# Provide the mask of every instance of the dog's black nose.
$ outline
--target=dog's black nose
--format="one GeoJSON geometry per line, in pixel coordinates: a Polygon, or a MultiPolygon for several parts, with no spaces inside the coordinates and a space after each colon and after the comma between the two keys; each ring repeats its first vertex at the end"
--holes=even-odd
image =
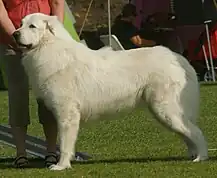
{"type": "Polygon", "coordinates": [[[19,39],[20,35],[20,32],[19,31],[15,31],[13,34],[13,36],[15,39],[15,40],[19,39]]]}

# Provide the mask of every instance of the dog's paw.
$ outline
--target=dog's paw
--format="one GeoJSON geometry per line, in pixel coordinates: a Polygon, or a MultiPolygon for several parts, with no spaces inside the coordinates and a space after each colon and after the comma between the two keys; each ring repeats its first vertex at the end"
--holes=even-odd
{"type": "Polygon", "coordinates": [[[64,170],[72,167],[70,166],[72,165],[63,166],[56,164],[57,165],[54,164],[49,167],[50,170],[59,171],[64,170]]]}
{"type": "Polygon", "coordinates": [[[204,157],[198,156],[197,158],[192,161],[194,162],[198,162],[208,160],[208,156],[202,156],[204,157]]]}
{"type": "Polygon", "coordinates": [[[196,150],[192,150],[188,152],[188,157],[192,160],[193,160],[197,158],[197,151],[196,150]]]}

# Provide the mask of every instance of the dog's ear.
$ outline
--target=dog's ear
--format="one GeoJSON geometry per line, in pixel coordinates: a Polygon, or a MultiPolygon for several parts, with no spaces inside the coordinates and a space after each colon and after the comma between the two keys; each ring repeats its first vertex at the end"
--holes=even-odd
{"type": "Polygon", "coordinates": [[[45,20],[44,21],[46,25],[46,29],[50,31],[54,36],[55,34],[55,21],[59,20],[58,19],[58,17],[56,16],[49,16],[49,18],[45,20]]]}

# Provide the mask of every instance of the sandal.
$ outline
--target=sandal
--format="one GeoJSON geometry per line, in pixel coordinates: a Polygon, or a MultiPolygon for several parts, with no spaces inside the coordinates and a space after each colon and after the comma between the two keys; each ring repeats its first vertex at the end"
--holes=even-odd
{"type": "Polygon", "coordinates": [[[26,168],[28,166],[29,162],[26,156],[20,156],[16,157],[16,158],[13,164],[14,164],[14,167],[19,168],[26,168]]]}
{"type": "Polygon", "coordinates": [[[45,158],[45,166],[48,167],[49,167],[54,164],[57,164],[58,160],[58,158],[56,154],[54,153],[48,153],[48,154],[45,158]]]}

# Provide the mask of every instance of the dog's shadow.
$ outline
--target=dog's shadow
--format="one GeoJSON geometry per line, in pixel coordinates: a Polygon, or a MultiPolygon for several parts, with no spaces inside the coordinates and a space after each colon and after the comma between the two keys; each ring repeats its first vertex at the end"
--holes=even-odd
{"type": "MultiPolygon", "coordinates": [[[[97,160],[79,161],[73,161],[72,164],[88,165],[91,164],[105,164],[124,163],[139,163],[158,162],[162,162],[181,161],[191,161],[186,157],[159,157],[151,158],[148,157],[144,158],[132,158],[114,159],[107,159],[97,160]]],[[[30,164],[29,165],[26,169],[31,168],[44,168],[44,160],[39,158],[30,158],[29,160],[30,164]]],[[[16,169],[13,167],[13,163],[14,159],[12,158],[0,158],[0,169],[7,169],[12,168],[16,169]]],[[[217,160],[217,156],[213,157],[211,157],[210,156],[209,161],[215,161],[217,160]]]]}

